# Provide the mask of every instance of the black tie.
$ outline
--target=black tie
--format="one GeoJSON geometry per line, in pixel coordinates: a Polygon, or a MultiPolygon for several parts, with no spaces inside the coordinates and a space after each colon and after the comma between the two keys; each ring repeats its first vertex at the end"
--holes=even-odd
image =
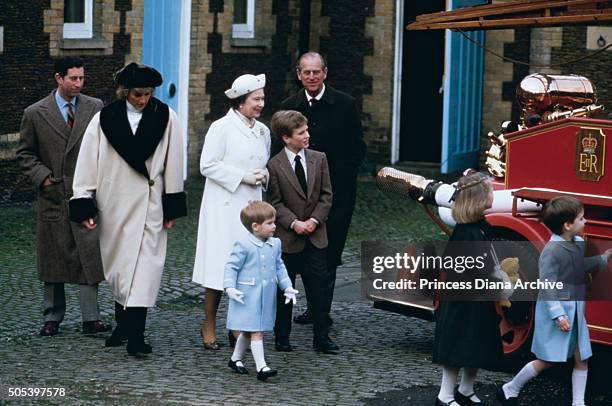
{"type": "Polygon", "coordinates": [[[306,178],[305,174],[304,169],[301,163],[301,158],[298,154],[295,157],[295,172],[296,176],[305,195],[307,195],[307,187],[306,178]]]}
{"type": "Polygon", "coordinates": [[[315,98],[311,98],[313,99],[310,99],[310,107],[313,108],[314,108],[316,104],[317,104],[319,100],[315,98]]]}

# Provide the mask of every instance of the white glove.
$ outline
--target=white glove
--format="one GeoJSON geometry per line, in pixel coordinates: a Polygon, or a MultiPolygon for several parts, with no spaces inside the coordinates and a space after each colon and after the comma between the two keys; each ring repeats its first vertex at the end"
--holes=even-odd
{"type": "Polygon", "coordinates": [[[244,175],[241,181],[246,184],[253,186],[260,186],[265,178],[265,175],[261,173],[257,173],[253,172],[254,173],[248,173],[244,175]]]}
{"type": "Polygon", "coordinates": [[[243,298],[244,294],[245,293],[235,288],[228,288],[227,287],[226,292],[229,298],[238,302],[242,304],[244,304],[243,298]]]}
{"type": "Polygon", "coordinates": [[[288,287],[284,292],[285,300],[285,304],[287,304],[290,302],[292,302],[295,306],[296,302],[296,294],[299,293],[299,292],[291,287],[288,287]]]}
{"type": "Polygon", "coordinates": [[[255,169],[253,172],[253,174],[258,175],[260,174],[264,176],[263,180],[262,181],[264,184],[267,183],[269,176],[268,170],[266,168],[263,168],[259,169],[255,169]]]}

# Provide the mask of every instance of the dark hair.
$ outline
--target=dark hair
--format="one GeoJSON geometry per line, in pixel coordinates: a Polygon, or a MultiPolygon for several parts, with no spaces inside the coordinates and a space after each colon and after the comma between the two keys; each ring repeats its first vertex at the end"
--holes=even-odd
{"type": "Polygon", "coordinates": [[[291,137],[294,130],[308,123],[308,119],[300,112],[293,110],[282,110],[275,112],[271,119],[271,130],[274,136],[284,144],[282,137],[285,135],[291,137]]]}
{"type": "Polygon", "coordinates": [[[301,66],[300,66],[302,59],[307,58],[318,58],[321,62],[321,69],[324,70],[327,68],[327,64],[325,59],[322,55],[317,52],[311,51],[310,51],[301,55],[298,59],[296,63],[296,69],[298,72],[301,70],[301,66]]]}
{"type": "Polygon", "coordinates": [[[558,196],[547,202],[543,210],[542,219],[545,225],[554,233],[558,235],[562,234],[563,230],[563,226],[566,222],[573,223],[579,215],[584,209],[584,207],[581,201],[573,197],[567,196],[558,196]]]}
{"type": "Polygon", "coordinates": [[[241,104],[243,104],[246,100],[248,96],[251,93],[248,93],[233,99],[229,99],[230,105],[233,109],[238,110],[241,104]]]}
{"type": "Polygon", "coordinates": [[[55,62],[54,74],[59,74],[62,78],[67,75],[67,71],[71,68],[80,68],[84,66],[82,58],[69,56],[67,57],[63,57],[59,59],[55,62]]]}
{"type": "Polygon", "coordinates": [[[276,215],[276,211],[274,207],[270,204],[266,202],[260,201],[251,201],[248,205],[241,210],[240,214],[240,218],[241,222],[244,226],[250,232],[252,232],[252,224],[254,223],[261,224],[265,221],[274,218],[276,215]]]}

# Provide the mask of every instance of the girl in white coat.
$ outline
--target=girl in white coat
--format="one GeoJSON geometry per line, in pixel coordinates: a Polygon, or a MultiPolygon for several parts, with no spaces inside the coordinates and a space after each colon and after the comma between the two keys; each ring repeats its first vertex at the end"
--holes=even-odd
{"type": "Polygon", "coordinates": [[[201,335],[205,349],[215,350],[219,349],[216,337],[216,315],[223,288],[224,267],[234,242],[249,234],[239,221],[240,210],[250,201],[262,199],[262,190],[268,180],[266,165],[269,158],[270,144],[269,128],[255,119],[260,116],[264,106],[264,98],[265,74],[255,75],[246,74],[237,78],[225,93],[230,100],[231,107],[224,117],[214,122],[206,135],[200,162],[200,170],[206,180],[200,213],[193,281],[205,286],[205,320],[201,328],[201,335]]]}

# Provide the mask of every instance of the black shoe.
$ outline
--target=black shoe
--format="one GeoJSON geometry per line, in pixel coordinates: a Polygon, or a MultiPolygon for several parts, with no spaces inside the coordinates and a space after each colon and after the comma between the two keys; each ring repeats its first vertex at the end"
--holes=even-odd
{"type": "Polygon", "coordinates": [[[293,348],[290,343],[289,339],[276,339],[275,342],[275,349],[280,352],[292,352],[293,348]]]}
{"type": "Polygon", "coordinates": [[[327,336],[323,336],[313,339],[313,347],[317,352],[321,352],[327,354],[335,354],[339,349],[338,345],[327,336]]]}
{"type": "Polygon", "coordinates": [[[39,333],[42,336],[53,336],[58,334],[59,332],[59,322],[55,321],[46,321],[48,322],[44,322],[44,324],[42,328],[39,333]]]}
{"type": "Polygon", "coordinates": [[[503,390],[503,386],[501,385],[496,385],[496,395],[498,400],[504,405],[510,406],[514,406],[518,405],[518,399],[519,398],[515,397],[506,398],[506,396],[503,390]]]}
{"type": "Polygon", "coordinates": [[[123,330],[116,326],[112,334],[105,342],[105,347],[115,347],[123,345],[127,340],[127,336],[124,332],[120,331],[123,330]]]}
{"type": "Polygon", "coordinates": [[[133,343],[129,341],[128,342],[126,348],[128,355],[132,356],[136,356],[139,354],[148,354],[152,353],[152,346],[148,344],[143,341],[138,343],[133,343]]]}
{"type": "Polygon", "coordinates": [[[460,406],[458,402],[454,399],[447,403],[442,401],[438,398],[436,396],[436,399],[434,405],[435,406],[460,406]]]}
{"type": "Polygon", "coordinates": [[[106,324],[99,320],[93,321],[82,322],[82,330],[83,334],[93,334],[110,331],[112,327],[110,324],[106,324]]]}
{"type": "Polygon", "coordinates": [[[266,378],[272,377],[277,375],[277,370],[271,369],[270,368],[266,366],[259,371],[257,373],[257,379],[261,381],[264,381],[268,379],[266,378]]]}
{"type": "Polygon", "coordinates": [[[487,403],[483,401],[479,402],[476,402],[471,399],[476,394],[474,393],[470,393],[472,394],[466,396],[459,392],[458,388],[456,388],[454,392],[454,397],[457,403],[461,406],[487,406],[487,403]]]}
{"type": "Polygon", "coordinates": [[[313,322],[312,316],[309,309],[306,309],[303,313],[294,317],[293,320],[295,323],[303,325],[312,324],[313,322]]]}
{"type": "Polygon", "coordinates": [[[240,374],[248,374],[248,370],[244,366],[241,360],[234,361],[230,359],[228,363],[228,366],[237,373],[240,374]],[[242,365],[237,364],[239,361],[242,365]]]}

